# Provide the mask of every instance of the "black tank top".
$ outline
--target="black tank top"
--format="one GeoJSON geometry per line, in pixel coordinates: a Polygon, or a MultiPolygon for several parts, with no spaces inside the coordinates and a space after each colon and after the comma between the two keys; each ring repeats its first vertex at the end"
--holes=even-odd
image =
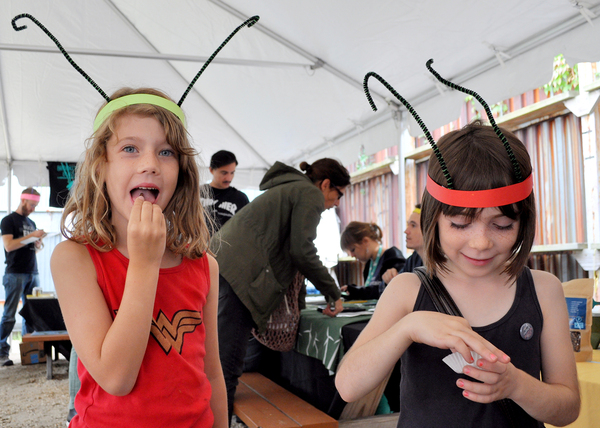
{"type": "MultiPolygon", "coordinates": [[[[460,428],[471,427],[486,428],[511,427],[498,403],[483,404],[470,401],[462,396],[462,390],[455,385],[458,378],[469,378],[465,375],[456,373],[441,360],[451,352],[414,342],[401,357],[400,412],[398,427],[407,428],[455,427],[460,428]]],[[[473,328],[473,330],[511,357],[511,362],[518,368],[539,379],[541,371],[541,357],[540,338],[543,325],[543,319],[530,270],[526,267],[515,283],[517,288],[514,301],[508,312],[498,321],[487,326],[473,328]],[[533,335],[527,340],[522,337],[521,328],[527,323],[532,327],[533,335]]],[[[421,286],[413,311],[436,311],[434,305],[425,289],[421,286]]],[[[517,415],[517,427],[545,427],[542,423],[535,420],[518,406],[514,405],[517,415]]]]}

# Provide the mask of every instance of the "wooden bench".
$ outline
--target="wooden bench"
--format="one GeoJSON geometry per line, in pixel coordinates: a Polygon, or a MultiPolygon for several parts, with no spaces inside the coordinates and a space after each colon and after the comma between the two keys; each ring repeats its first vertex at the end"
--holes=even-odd
{"type": "Polygon", "coordinates": [[[233,409],[234,414],[250,428],[295,428],[300,427],[323,428],[337,428],[339,422],[265,377],[258,373],[244,373],[239,379],[239,384],[236,391],[233,409]]]}
{"type": "MultiPolygon", "coordinates": [[[[22,342],[43,342],[46,359],[47,379],[52,379],[53,375],[52,360],[53,362],[52,351],[52,347],[56,347],[60,342],[69,341],[70,339],[68,333],[65,331],[55,331],[51,332],[37,332],[26,334],[22,337],[22,342]]],[[[55,349],[56,355],[58,359],[58,350],[55,349]]]]}

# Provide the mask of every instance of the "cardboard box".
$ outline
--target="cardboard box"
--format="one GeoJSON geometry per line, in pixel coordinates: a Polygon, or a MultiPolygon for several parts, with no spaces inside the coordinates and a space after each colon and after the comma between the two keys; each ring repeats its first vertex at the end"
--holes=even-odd
{"type": "Polygon", "coordinates": [[[26,365],[42,363],[46,362],[46,355],[44,351],[44,346],[43,342],[26,342],[20,344],[21,364],[26,365]]]}

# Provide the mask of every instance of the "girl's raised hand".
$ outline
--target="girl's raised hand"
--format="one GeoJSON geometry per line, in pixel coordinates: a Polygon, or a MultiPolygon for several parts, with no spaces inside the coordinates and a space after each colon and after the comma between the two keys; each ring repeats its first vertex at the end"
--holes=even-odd
{"type": "Polygon", "coordinates": [[[156,263],[160,264],[166,248],[166,222],[161,209],[157,204],[153,204],[144,200],[142,195],[135,200],[130,216],[127,229],[127,249],[130,261],[140,261],[144,263],[156,263]]]}
{"type": "Polygon", "coordinates": [[[466,319],[436,312],[424,311],[416,311],[405,316],[403,322],[407,325],[409,336],[412,341],[443,349],[449,349],[453,352],[459,352],[468,363],[474,362],[470,352],[472,349],[490,363],[494,363],[500,360],[505,364],[509,362],[510,358],[492,344],[473,331],[466,319]]]}

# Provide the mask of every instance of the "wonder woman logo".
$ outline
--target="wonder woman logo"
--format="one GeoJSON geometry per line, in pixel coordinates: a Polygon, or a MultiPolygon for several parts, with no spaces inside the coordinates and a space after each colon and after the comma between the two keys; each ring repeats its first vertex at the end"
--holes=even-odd
{"type": "Polygon", "coordinates": [[[202,324],[201,313],[197,311],[185,310],[180,311],[175,314],[172,321],[167,318],[161,310],[158,315],[157,319],[152,321],[151,334],[166,353],[168,355],[173,347],[180,354],[183,346],[184,335],[194,331],[198,325],[202,324]]]}

